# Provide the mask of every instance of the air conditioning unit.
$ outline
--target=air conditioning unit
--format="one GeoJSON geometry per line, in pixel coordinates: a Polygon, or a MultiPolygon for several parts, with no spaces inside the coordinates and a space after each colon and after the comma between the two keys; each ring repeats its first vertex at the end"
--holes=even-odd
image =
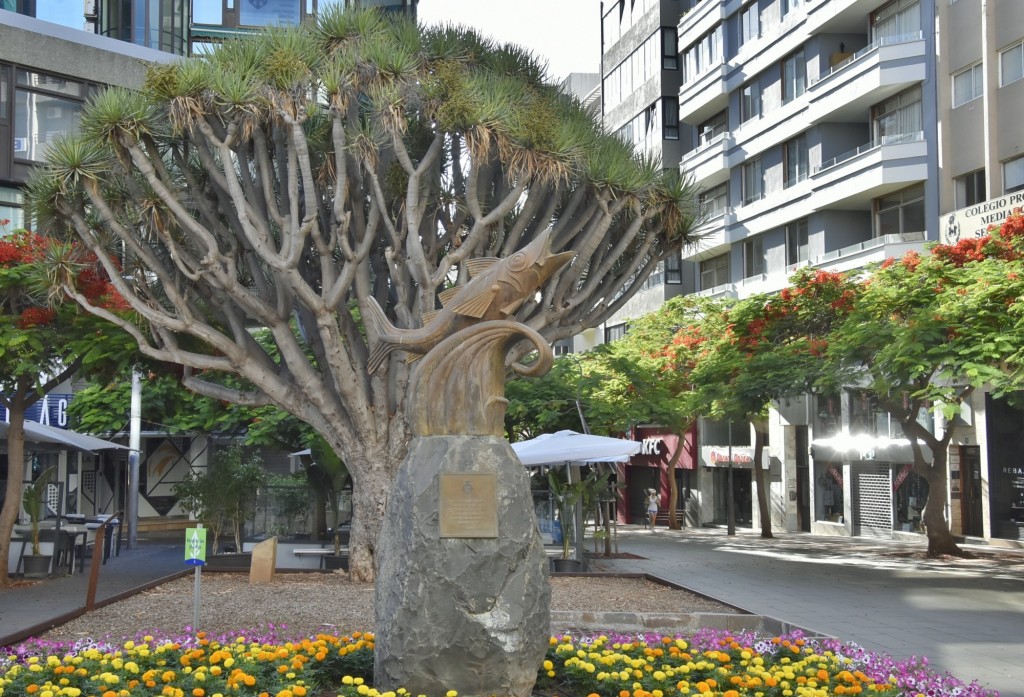
{"type": "Polygon", "coordinates": [[[63,111],[61,107],[57,106],[51,106],[46,108],[46,117],[51,119],[60,118],[63,116],[63,111]]]}

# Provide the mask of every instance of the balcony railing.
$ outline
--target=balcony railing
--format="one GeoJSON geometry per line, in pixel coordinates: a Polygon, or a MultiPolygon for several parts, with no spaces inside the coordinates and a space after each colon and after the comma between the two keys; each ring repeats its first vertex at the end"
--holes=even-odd
{"type": "Polygon", "coordinates": [[[865,251],[894,244],[921,242],[925,241],[926,237],[925,232],[907,232],[883,235],[860,243],[829,252],[815,258],[812,263],[817,264],[835,260],[844,257],[855,255],[865,251]]]}
{"type": "Polygon", "coordinates": [[[823,171],[855,158],[865,153],[883,146],[924,141],[924,131],[920,131],[912,133],[889,135],[873,140],[868,143],[815,166],[814,173],[823,171]]]}
{"type": "Polygon", "coordinates": [[[918,41],[923,39],[923,32],[919,31],[901,35],[889,37],[884,37],[873,42],[831,67],[829,71],[820,74],[809,81],[809,85],[813,85],[829,77],[833,74],[856,62],[882,46],[896,45],[918,41]]]}

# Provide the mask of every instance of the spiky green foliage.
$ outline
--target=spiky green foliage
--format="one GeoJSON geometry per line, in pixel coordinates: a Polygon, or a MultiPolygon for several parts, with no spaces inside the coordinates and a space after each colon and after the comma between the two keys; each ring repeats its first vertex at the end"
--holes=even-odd
{"type": "Polygon", "coordinates": [[[127,262],[124,271],[106,270],[139,317],[135,323],[95,310],[127,328],[150,357],[203,371],[238,374],[245,388],[191,374],[189,385],[218,400],[275,404],[309,423],[343,457],[355,480],[357,513],[352,534],[356,575],[365,572],[387,481],[404,452],[406,366],[393,359],[377,377],[367,374],[369,345],[355,311],[374,298],[400,328],[420,327],[442,288],[468,278],[467,262],[478,257],[508,256],[551,226],[554,251],[575,250],[576,259],[515,315],[554,341],[598,324],[620,308],[663,260],[693,238],[692,188],[603,131],[579,104],[546,82],[544,66],[520,47],[499,46],[464,27],[423,28],[370,11],[346,12],[334,8],[321,13],[315,26],[280,28],[227,43],[208,56],[154,68],[140,93],[113,92],[96,99],[83,118],[83,137],[56,148],[49,168],[32,180],[30,191],[37,216],[70,227],[95,250],[116,242],[127,262]],[[269,352],[250,334],[253,327],[265,327],[277,345],[269,352]],[[370,487],[360,510],[360,487],[370,487]]]}

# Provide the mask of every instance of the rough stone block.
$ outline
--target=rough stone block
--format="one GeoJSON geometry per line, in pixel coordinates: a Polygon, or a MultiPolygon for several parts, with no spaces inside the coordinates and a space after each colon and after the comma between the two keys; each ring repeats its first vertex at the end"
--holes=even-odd
{"type": "Polygon", "coordinates": [[[276,566],[277,544],[277,537],[273,537],[256,544],[253,549],[250,570],[250,584],[268,583],[274,580],[276,566]]]}

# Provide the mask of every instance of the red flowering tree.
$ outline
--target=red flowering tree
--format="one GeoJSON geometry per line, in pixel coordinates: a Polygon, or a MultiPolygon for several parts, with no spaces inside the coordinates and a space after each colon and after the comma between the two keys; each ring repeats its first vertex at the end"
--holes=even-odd
{"type": "MultiPolygon", "coordinates": [[[[4,501],[0,514],[0,559],[7,560],[12,530],[18,517],[21,500],[25,454],[24,419],[26,410],[59,384],[80,370],[110,365],[133,355],[132,346],[121,331],[85,312],[74,302],[61,302],[62,298],[49,294],[47,276],[58,274],[72,278],[81,291],[108,309],[119,312],[124,309],[123,302],[107,281],[94,274],[95,259],[77,247],[25,230],[0,239],[0,405],[7,410],[9,424],[7,440],[8,470],[4,501]]],[[[8,585],[7,563],[0,565],[0,585],[8,585]]],[[[7,225],[8,221],[0,221],[0,229],[7,225]]]]}
{"type": "MultiPolygon", "coordinates": [[[[807,393],[828,369],[823,357],[827,349],[829,332],[853,307],[859,291],[857,283],[844,275],[804,268],[791,279],[792,286],[776,294],[759,294],[735,303],[709,304],[703,307],[700,321],[680,328],[669,348],[679,369],[687,371],[690,388],[688,396],[692,410],[710,417],[752,422],[755,430],[755,463],[761,462],[766,436],[766,414],[772,402],[807,393]]],[[[752,473],[756,480],[762,537],[773,537],[763,468],[755,467],[752,473]]]]}
{"type": "Polygon", "coordinates": [[[934,433],[918,420],[923,412],[940,412],[949,420],[959,413],[961,403],[976,389],[984,387],[997,396],[1020,389],[1024,355],[1024,328],[1020,322],[1024,307],[1024,217],[1017,213],[987,236],[934,247],[929,255],[908,254],[900,260],[887,260],[863,285],[863,291],[843,324],[831,334],[828,353],[837,369],[837,380],[858,381],[877,395],[881,405],[898,420],[912,444],[915,472],[927,481],[930,493],[921,517],[927,533],[929,556],[964,555],[953,539],[944,515],[947,504],[947,453],[954,432],[950,427],[934,433]],[[921,444],[932,452],[928,457],[921,444]]]}

